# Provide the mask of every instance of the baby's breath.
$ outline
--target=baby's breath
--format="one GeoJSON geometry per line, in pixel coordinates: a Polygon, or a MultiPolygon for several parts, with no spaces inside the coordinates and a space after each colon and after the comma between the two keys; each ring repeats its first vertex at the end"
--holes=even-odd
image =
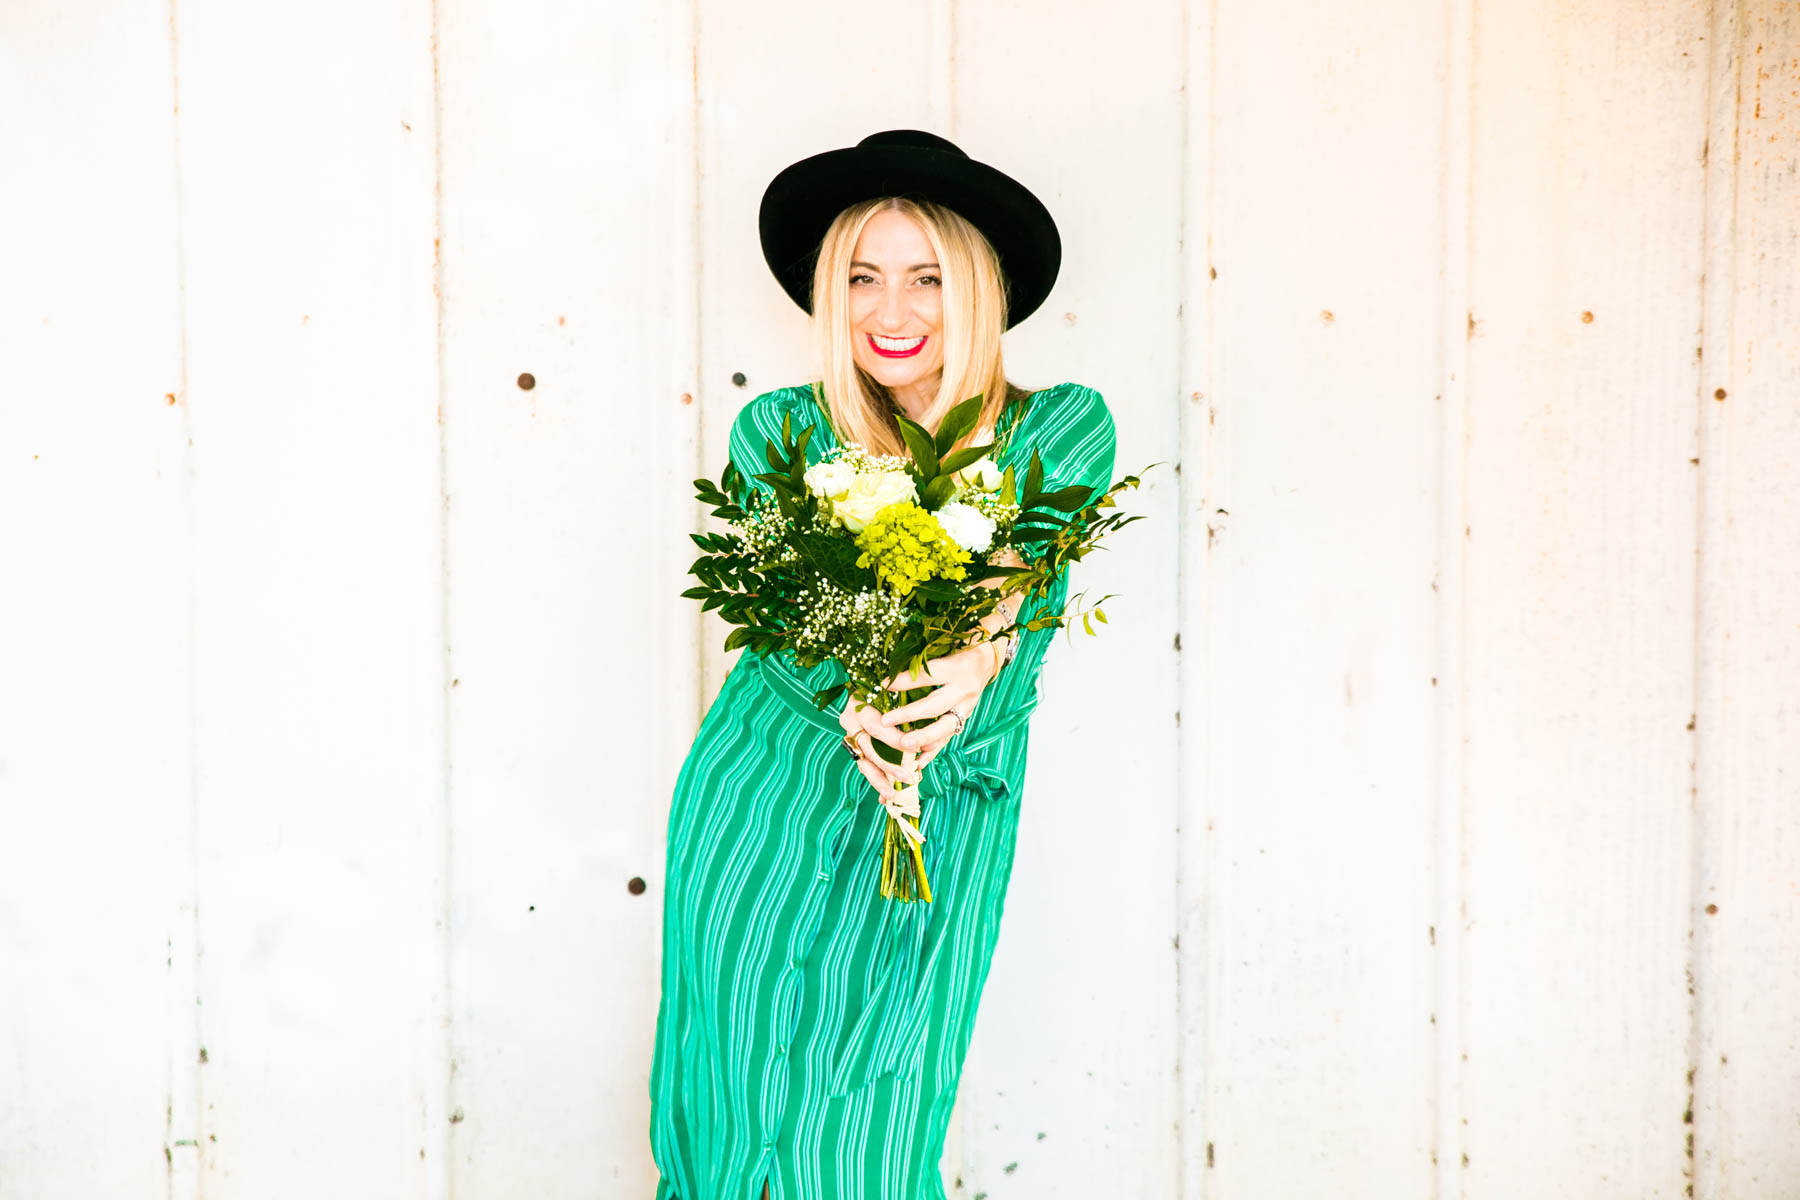
{"type": "Polygon", "coordinates": [[[765,567],[788,561],[794,557],[794,551],[785,543],[791,525],[781,513],[778,503],[766,493],[757,491],[750,497],[745,518],[733,523],[743,540],[747,551],[765,567]]]}
{"type": "Polygon", "coordinates": [[[871,454],[859,445],[852,443],[827,449],[821,457],[821,462],[844,461],[860,472],[869,471],[904,471],[910,468],[911,460],[903,456],[871,454]]]}
{"type": "Polygon", "coordinates": [[[973,489],[958,492],[958,500],[976,509],[994,521],[998,532],[1002,534],[1011,528],[1021,509],[1017,503],[1009,503],[1002,500],[999,492],[984,492],[973,489]]]}
{"type": "Polygon", "coordinates": [[[906,622],[906,607],[902,599],[881,589],[850,591],[820,577],[801,589],[795,598],[800,618],[790,629],[796,651],[838,658],[851,674],[878,677],[886,670],[885,648],[894,632],[906,622]]]}

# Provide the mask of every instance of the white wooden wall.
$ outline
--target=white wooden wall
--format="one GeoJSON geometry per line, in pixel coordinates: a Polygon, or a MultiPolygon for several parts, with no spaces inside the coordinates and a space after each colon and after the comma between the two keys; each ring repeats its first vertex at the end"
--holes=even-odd
{"type": "Polygon", "coordinates": [[[654,1178],[646,1138],[668,792],[723,671],[722,628],[681,600],[694,476],[716,474],[740,403],[805,376],[805,324],[763,267],[754,232],[761,187],[792,159],[896,125],[938,130],[1041,191],[1068,249],[1057,291],[1007,345],[1016,379],[1096,385],[1118,416],[1120,472],[1157,460],[1116,553],[1084,563],[1082,586],[1121,593],[1103,636],[1052,650],[1006,920],[942,1169],[952,1197],[1771,1199],[1800,1196],[1800,15],[1792,0],[1034,3],[577,4],[562,0],[260,6],[217,0],[0,3],[0,1198],[647,1197],[654,1178]]]}

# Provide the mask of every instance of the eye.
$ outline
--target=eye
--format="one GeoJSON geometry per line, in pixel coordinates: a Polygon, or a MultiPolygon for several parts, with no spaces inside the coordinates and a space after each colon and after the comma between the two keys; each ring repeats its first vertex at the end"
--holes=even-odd
{"type": "Polygon", "coordinates": [[[941,286],[941,279],[935,275],[927,274],[919,277],[916,282],[923,283],[929,282],[932,286],[941,286]]]}
{"type": "Polygon", "coordinates": [[[873,277],[865,273],[856,273],[851,276],[849,282],[854,285],[860,281],[866,280],[873,283],[873,277]]]}

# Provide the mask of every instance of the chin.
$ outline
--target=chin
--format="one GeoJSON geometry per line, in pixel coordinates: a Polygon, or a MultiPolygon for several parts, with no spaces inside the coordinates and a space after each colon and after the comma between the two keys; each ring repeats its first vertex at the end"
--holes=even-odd
{"type": "Polygon", "coordinates": [[[878,359],[873,362],[859,362],[859,366],[870,376],[889,389],[910,386],[930,377],[941,368],[941,363],[916,366],[909,362],[878,359]]]}

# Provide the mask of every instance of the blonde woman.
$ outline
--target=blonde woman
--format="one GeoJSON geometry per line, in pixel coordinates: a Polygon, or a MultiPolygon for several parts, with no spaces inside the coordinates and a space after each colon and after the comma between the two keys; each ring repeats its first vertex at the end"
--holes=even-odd
{"type": "MultiPolygon", "coordinates": [[[[977,643],[891,680],[891,687],[934,689],[886,716],[850,700],[836,713],[813,706],[814,691],[845,679],[836,661],[805,670],[786,655],[741,654],[704,719],[674,788],[668,828],[661,998],[650,1081],[652,1154],[660,1175],[657,1200],[942,1200],[939,1159],[1010,879],[1038,673],[1053,630],[977,643]],[[932,901],[904,903],[877,894],[884,830],[890,811],[919,817],[932,901]],[[904,751],[897,765],[873,753],[873,738],[904,751]],[[905,734],[897,726],[919,717],[933,721],[905,734]]],[[[1000,335],[1042,305],[1059,270],[1061,243],[1050,213],[1026,187],[931,133],[894,129],[790,165],[767,188],[759,219],[764,255],[784,291],[812,317],[816,364],[810,381],[758,395],[736,417],[728,454],[745,478],[765,469],[764,440],[780,441],[783,418],[816,428],[807,457],[852,441],[878,453],[905,454],[895,412],[933,429],[956,402],[982,394],[982,420],[963,444],[995,443],[999,467],[1042,459],[1046,488],[1111,484],[1114,423],[1099,393],[1073,382],[1026,392],[1005,377],[1000,335]]],[[[1048,599],[1059,610],[1069,588],[1065,570],[1048,599]]]]}

